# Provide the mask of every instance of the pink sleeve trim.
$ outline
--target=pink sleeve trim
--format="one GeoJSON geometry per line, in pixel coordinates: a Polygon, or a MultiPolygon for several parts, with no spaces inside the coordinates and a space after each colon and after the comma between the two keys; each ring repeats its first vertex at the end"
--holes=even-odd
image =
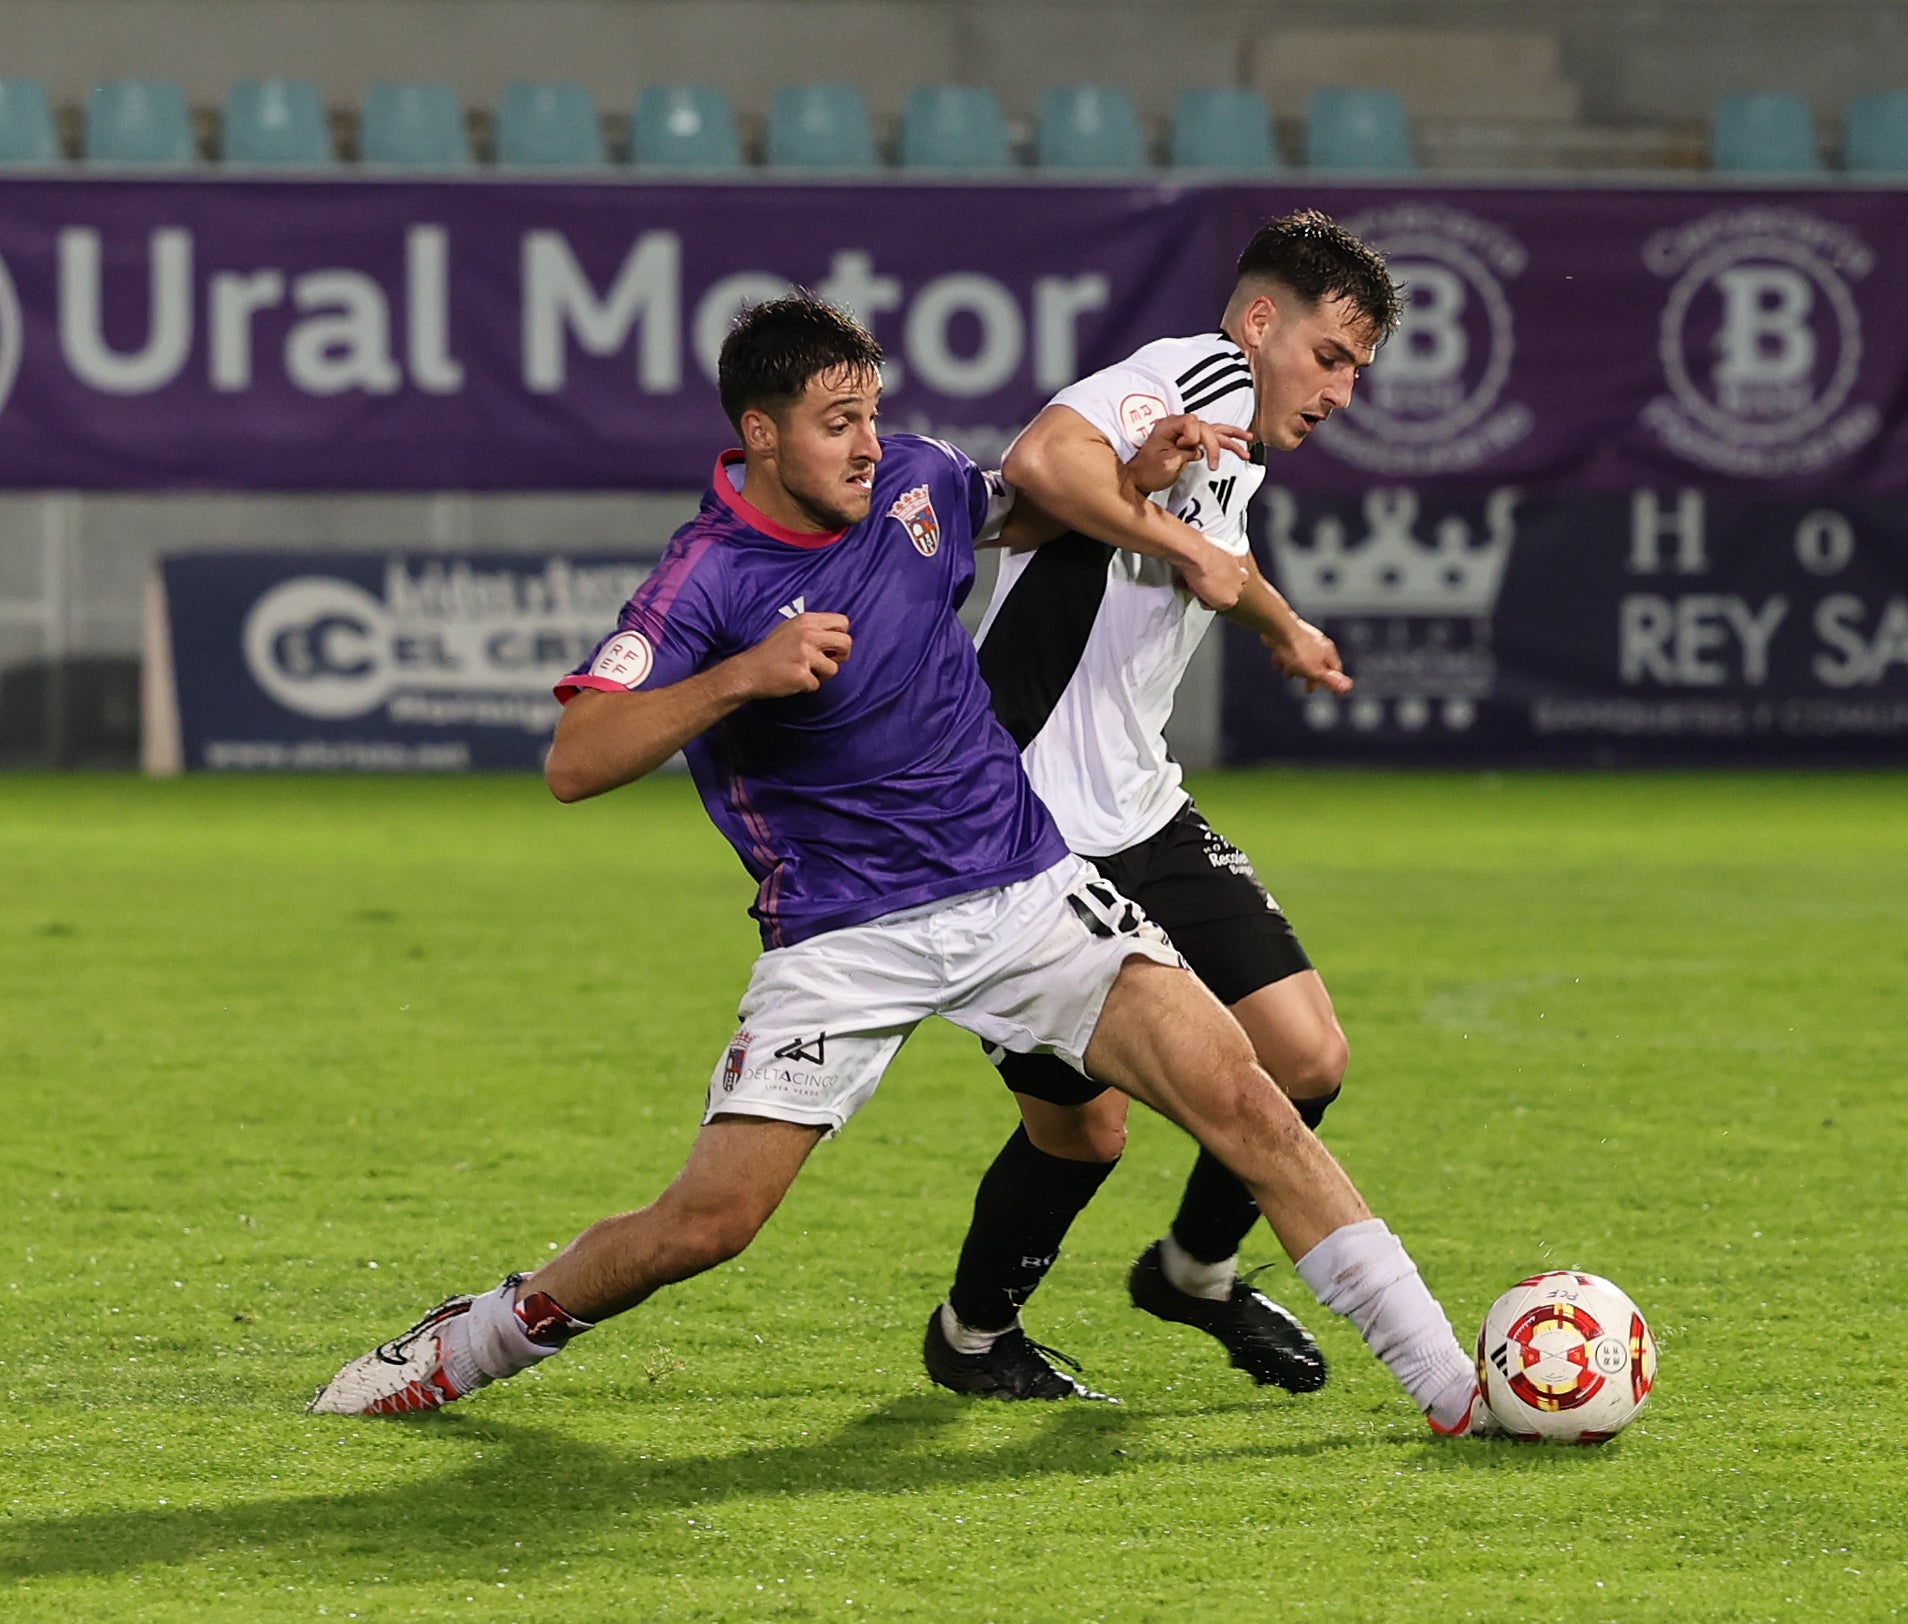
{"type": "Polygon", "coordinates": [[[630,692],[624,685],[611,679],[587,673],[567,675],[554,686],[553,693],[560,702],[566,704],[578,693],[586,689],[611,692],[630,692]]]}

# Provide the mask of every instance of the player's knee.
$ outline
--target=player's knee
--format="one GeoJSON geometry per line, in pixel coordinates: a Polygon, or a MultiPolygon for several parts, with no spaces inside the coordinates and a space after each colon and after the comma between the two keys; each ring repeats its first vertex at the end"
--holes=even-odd
{"type": "Polygon", "coordinates": [[[1349,1045],[1342,1031],[1334,1024],[1330,1029],[1317,1035],[1286,1068],[1287,1074],[1278,1078],[1287,1095],[1294,1099],[1313,1099],[1334,1093],[1341,1086],[1349,1061],[1349,1045]]]}
{"type": "Polygon", "coordinates": [[[1124,1114],[1095,1114],[1086,1108],[1072,1116],[1076,1119],[1060,1123],[1044,1123],[1037,1133],[1030,1124],[1029,1137],[1037,1148],[1049,1155],[1066,1160],[1097,1163],[1109,1163],[1118,1160],[1124,1152],[1127,1136],[1124,1114]]]}
{"type": "Polygon", "coordinates": [[[676,1278],[685,1278],[729,1261],[747,1248],[766,1221],[767,1212],[759,1212],[746,1198],[722,1204],[682,1203],[666,1214],[667,1247],[673,1258],[676,1278]]]}

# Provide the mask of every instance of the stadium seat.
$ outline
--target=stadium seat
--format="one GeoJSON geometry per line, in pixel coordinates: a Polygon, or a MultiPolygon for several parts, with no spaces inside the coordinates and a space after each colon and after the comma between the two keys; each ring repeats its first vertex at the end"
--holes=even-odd
{"type": "Polygon", "coordinates": [[[1212,88],[1182,91],[1177,101],[1171,136],[1171,157],[1175,167],[1253,173],[1269,171],[1278,166],[1270,114],[1262,97],[1251,90],[1212,88]]]}
{"type": "Polygon", "coordinates": [[[914,88],[905,102],[900,132],[900,162],[908,168],[966,171],[1001,170],[1012,166],[1009,131],[994,90],[981,86],[931,85],[914,88]]]}
{"type": "Polygon", "coordinates": [[[1715,170],[1734,173],[1800,174],[1821,169],[1811,111],[1803,96],[1785,91],[1723,96],[1718,100],[1711,128],[1711,162],[1715,170]]]}
{"type": "Polygon", "coordinates": [[[742,166],[740,144],[730,103],[722,91],[694,84],[647,87],[638,97],[632,120],[632,159],[639,165],[652,168],[698,170],[732,170],[742,166]]]}
{"type": "Polygon", "coordinates": [[[181,86],[169,80],[128,79],[95,85],[87,97],[84,155],[94,161],[134,165],[181,166],[194,162],[198,154],[189,111],[181,86]]]}
{"type": "Polygon", "coordinates": [[[767,154],[770,165],[825,170],[860,170],[874,168],[878,162],[867,107],[858,88],[845,84],[783,85],[773,95],[768,125],[767,154]]]}
{"type": "Polygon", "coordinates": [[[236,81],[228,90],[221,118],[221,153],[225,162],[233,164],[328,166],[337,161],[329,124],[315,84],[307,80],[269,79],[236,81]]]}
{"type": "Polygon", "coordinates": [[[58,161],[62,156],[56,125],[49,98],[43,82],[30,78],[0,79],[0,165],[35,165],[58,161]]]}
{"type": "Polygon", "coordinates": [[[473,160],[459,97],[449,84],[438,82],[383,82],[372,85],[365,100],[360,127],[360,151],[365,164],[419,169],[468,167],[473,160]]]}
{"type": "Polygon", "coordinates": [[[497,111],[496,146],[498,163],[508,165],[582,168],[606,164],[607,154],[596,102],[587,88],[575,83],[537,84],[518,81],[508,85],[497,111]]]}
{"type": "Polygon", "coordinates": [[[1853,173],[1898,175],[1908,173],[1908,89],[1859,97],[1848,108],[1844,134],[1843,153],[1844,168],[1853,173]]]}
{"type": "Polygon", "coordinates": [[[1307,166],[1322,169],[1404,173],[1415,170],[1407,118],[1401,97],[1393,90],[1337,87],[1316,89],[1307,100],[1305,152],[1307,166]]]}
{"type": "Polygon", "coordinates": [[[1115,87],[1086,85],[1049,88],[1042,96],[1036,136],[1037,161],[1043,168],[1133,170],[1148,166],[1147,143],[1134,104],[1125,90],[1115,87]]]}

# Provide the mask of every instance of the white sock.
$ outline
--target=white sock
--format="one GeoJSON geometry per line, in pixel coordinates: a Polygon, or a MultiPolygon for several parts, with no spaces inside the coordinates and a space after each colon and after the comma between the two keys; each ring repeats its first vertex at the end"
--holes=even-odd
{"type": "Polygon", "coordinates": [[[1325,1307],[1348,1318],[1418,1406],[1442,1426],[1454,1425],[1467,1413],[1476,1383],[1475,1367],[1457,1342],[1446,1315],[1423,1282],[1413,1261],[1383,1221],[1375,1218],[1340,1227],[1297,1261],[1297,1271],[1325,1307]]]}
{"type": "Polygon", "coordinates": [[[949,1303],[944,1301],[939,1310],[941,1328],[946,1339],[955,1352],[966,1355],[985,1354],[1001,1336],[1018,1326],[1018,1317],[1008,1326],[996,1331],[979,1330],[969,1326],[959,1319],[949,1303]]]}
{"type": "Polygon", "coordinates": [[[1178,1290],[1192,1296],[1221,1301],[1229,1300],[1237,1275],[1237,1255],[1218,1263],[1207,1263],[1193,1257],[1168,1232],[1160,1241],[1161,1267],[1167,1281],[1178,1290]]]}
{"type": "MultiPolygon", "coordinates": [[[[485,1378],[494,1380],[509,1377],[560,1351],[559,1347],[540,1344],[530,1339],[515,1311],[518,1277],[512,1277],[494,1290],[477,1296],[469,1313],[461,1318],[468,1326],[468,1357],[485,1378]]],[[[459,1371],[453,1363],[450,1372],[453,1382],[459,1379],[459,1371]]]]}

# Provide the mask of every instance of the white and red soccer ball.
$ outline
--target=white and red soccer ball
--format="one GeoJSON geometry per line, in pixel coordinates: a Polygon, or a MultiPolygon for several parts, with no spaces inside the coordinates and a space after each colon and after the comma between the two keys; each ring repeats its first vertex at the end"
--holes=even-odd
{"type": "Polygon", "coordinates": [[[1528,1439],[1587,1444],[1605,1442],[1627,1425],[1644,1406],[1656,1377],[1657,1351],[1648,1326],[1630,1297],[1605,1278],[1573,1271],[1550,1271],[1527,1278],[1498,1298],[1486,1315],[1476,1346],[1480,1385],[1490,1410],[1512,1435],[1528,1439]]]}

